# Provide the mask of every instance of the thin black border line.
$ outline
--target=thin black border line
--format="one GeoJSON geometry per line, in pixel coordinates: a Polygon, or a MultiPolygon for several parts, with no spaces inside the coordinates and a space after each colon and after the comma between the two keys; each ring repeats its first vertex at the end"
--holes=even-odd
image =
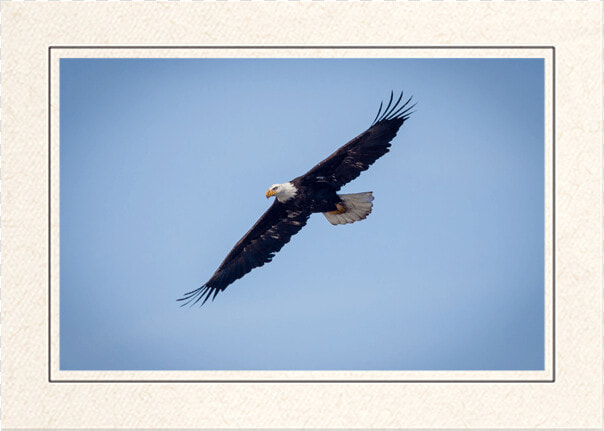
{"type": "Polygon", "coordinates": [[[48,52],[48,376],[49,382],[52,382],[51,375],[51,305],[51,235],[51,156],[51,89],[52,85],[51,76],[51,47],[49,47],[48,52]]]}
{"type": "Polygon", "coordinates": [[[490,45],[458,46],[415,46],[383,45],[369,46],[357,45],[353,46],[337,45],[328,46],[318,45],[303,46],[299,45],[267,45],[263,46],[245,45],[223,45],[163,46],[159,45],[139,46],[124,45],[108,46],[86,45],[57,45],[48,47],[48,264],[48,383],[210,383],[306,383],[310,384],[321,383],[474,383],[554,383],[556,379],[556,296],[555,288],[556,282],[556,203],[555,199],[556,181],[556,149],[555,145],[556,117],[556,63],[555,46],[545,45],[523,46],[490,45]],[[51,378],[51,223],[51,90],[52,83],[51,71],[52,49],[206,49],[358,49],[536,49],[549,49],[552,53],[552,159],[553,166],[552,173],[552,270],[553,274],[552,283],[552,380],[547,380],[368,380],[273,380],[269,379],[251,380],[225,380],[221,379],[205,380],[55,380],[51,378]]]}
{"type": "Polygon", "coordinates": [[[555,292],[556,274],[556,196],[555,192],[556,188],[556,177],[555,173],[556,163],[556,149],[555,145],[556,117],[556,54],[555,47],[552,47],[552,162],[553,166],[552,177],[552,271],[553,275],[552,286],[552,370],[552,382],[555,382],[556,374],[556,296],[555,292]]]}
{"type": "Polygon", "coordinates": [[[54,46],[49,46],[49,49],[556,49],[551,45],[535,45],[517,46],[495,45],[475,45],[471,46],[463,45],[438,46],[424,45],[409,46],[391,45],[285,45],[266,45],[262,46],[250,45],[172,45],[168,46],[156,45],[105,45],[101,46],[97,45],[56,45],[54,46]]]}

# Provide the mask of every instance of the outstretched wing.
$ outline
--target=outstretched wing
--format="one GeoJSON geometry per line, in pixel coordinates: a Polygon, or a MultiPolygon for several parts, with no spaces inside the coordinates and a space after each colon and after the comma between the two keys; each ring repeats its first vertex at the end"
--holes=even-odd
{"type": "Polygon", "coordinates": [[[303,183],[329,182],[338,190],[344,185],[357,177],[380,157],[389,151],[390,143],[404,122],[408,119],[415,104],[409,106],[410,98],[400,106],[403,96],[402,92],[397,101],[393,104],[393,93],[391,93],[389,103],[382,113],[383,104],[381,104],[377,115],[369,129],[340,148],[305,174],[298,179],[303,183]]]}
{"type": "Polygon", "coordinates": [[[179,301],[183,301],[183,305],[190,303],[195,304],[203,298],[202,306],[210,297],[214,299],[219,292],[223,290],[229,285],[249,272],[253,269],[271,261],[274,256],[306,223],[311,213],[309,212],[292,210],[275,199],[274,203],[261,217],[255,224],[232,249],[208,282],[199,288],[185,294],[179,301]]]}

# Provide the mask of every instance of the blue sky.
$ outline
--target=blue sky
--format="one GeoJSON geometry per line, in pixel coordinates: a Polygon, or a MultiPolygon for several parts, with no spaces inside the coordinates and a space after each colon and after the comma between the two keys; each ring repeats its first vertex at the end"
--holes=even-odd
{"type": "Polygon", "coordinates": [[[70,370],[537,370],[544,368],[544,64],[532,59],[62,59],[60,75],[60,368],[70,370]],[[176,299],[207,281],[235,244],[272,202],[264,197],[269,186],[299,176],[370,125],[382,100],[393,90],[413,95],[418,108],[396,137],[390,152],[341,192],[374,191],[374,211],[365,221],[334,227],[320,214],[313,215],[306,227],[267,265],[251,272],[203,307],[180,308],[176,299]]]}

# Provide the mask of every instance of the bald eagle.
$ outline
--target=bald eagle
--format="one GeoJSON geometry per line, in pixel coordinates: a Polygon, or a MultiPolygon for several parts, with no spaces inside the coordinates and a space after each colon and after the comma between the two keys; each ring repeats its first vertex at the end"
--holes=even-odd
{"type": "Polygon", "coordinates": [[[364,219],[371,213],[373,197],[372,192],[348,194],[337,194],[340,188],[357,177],[379,158],[388,152],[391,142],[404,122],[408,119],[415,104],[410,105],[411,97],[401,105],[402,91],[397,101],[393,104],[394,95],[392,91],[388,104],[382,113],[383,101],[380,105],[377,115],[368,129],[336,151],[305,174],[285,183],[272,185],[266,193],[267,199],[274,195],[274,202],[255,224],[239,241],[232,249],[210,279],[201,287],[186,294],[177,301],[194,304],[203,299],[202,305],[210,298],[214,299],[218,293],[253,269],[271,261],[276,253],[298,232],[304,227],[312,213],[322,213],[332,225],[351,223],[364,219]]]}

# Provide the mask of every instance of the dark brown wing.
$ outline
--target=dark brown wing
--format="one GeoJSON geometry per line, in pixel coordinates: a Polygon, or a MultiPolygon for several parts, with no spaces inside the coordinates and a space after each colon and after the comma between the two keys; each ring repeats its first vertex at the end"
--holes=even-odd
{"type": "Polygon", "coordinates": [[[343,146],[298,179],[301,183],[308,184],[320,182],[326,182],[331,184],[338,190],[344,185],[357,177],[380,157],[389,151],[390,143],[402,125],[410,116],[410,111],[415,105],[409,106],[411,98],[399,106],[403,96],[403,92],[393,106],[393,93],[391,93],[390,100],[381,117],[382,108],[381,104],[377,115],[370,128],[343,146]]]}
{"type": "Polygon", "coordinates": [[[229,285],[249,272],[253,269],[271,261],[274,256],[306,223],[311,213],[307,212],[294,210],[275,200],[273,204],[260,218],[255,224],[232,249],[208,282],[196,290],[187,293],[178,301],[183,301],[183,305],[190,303],[195,304],[203,298],[202,306],[210,297],[214,299],[219,292],[223,290],[229,285]]]}

